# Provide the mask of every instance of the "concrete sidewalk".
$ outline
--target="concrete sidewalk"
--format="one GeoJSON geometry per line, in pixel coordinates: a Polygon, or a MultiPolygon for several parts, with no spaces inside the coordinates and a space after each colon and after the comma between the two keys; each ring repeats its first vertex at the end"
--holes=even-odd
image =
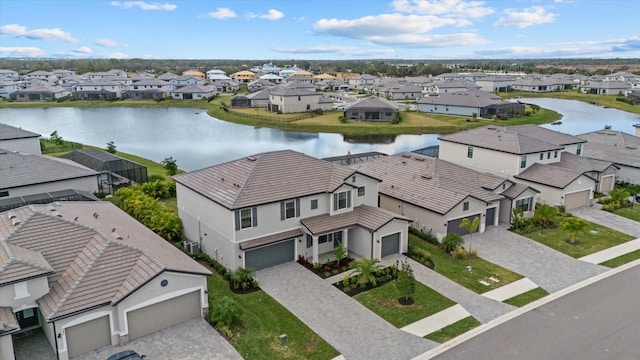
{"type": "Polygon", "coordinates": [[[482,294],[483,296],[499,301],[503,301],[539,287],[539,286],[526,277],[511,283],[502,286],[498,288],[482,294]]]}
{"type": "MultiPolygon", "coordinates": [[[[603,250],[577,259],[579,260],[594,264],[598,264],[640,249],[640,238],[603,250]]],[[[638,226],[640,227],[640,223],[638,226]]]]}
{"type": "Polygon", "coordinates": [[[430,316],[401,328],[402,330],[417,336],[423,337],[445,327],[472,315],[464,309],[461,305],[457,304],[430,316]]]}

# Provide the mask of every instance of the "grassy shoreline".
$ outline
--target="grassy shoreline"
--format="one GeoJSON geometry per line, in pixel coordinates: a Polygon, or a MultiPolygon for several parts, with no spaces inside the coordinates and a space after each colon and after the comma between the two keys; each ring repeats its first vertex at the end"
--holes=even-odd
{"type": "Polygon", "coordinates": [[[499,93],[498,95],[506,99],[521,97],[526,98],[553,98],[567,100],[574,100],[586,102],[592,104],[616,109],[636,114],[640,114],[640,106],[632,105],[616,100],[617,96],[609,95],[582,94],[575,90],[568,90],[566,91],[558,91],[546,93],[542,93],[520,92],[516,91],[504,93],[499,93]]]}
{"type": "MultiPolygon", "coordinates": [[[[39,108],[62,107],[94,108],[101,107],[167,108],[171,107],[205,109],[210,116],[225,121],[250,126],[275,128],[288,131],[336,133],[346,135],[390,135],[413,134],[438,134],[449,133],[491,124],[495,124],[507,126],[525,124],[542,124],[552,122],[560,118],[560,114],[552,110],[542,109],[531,115],[505,120],[495,120],[479,119],[475,121],[467,117],[428,114],[424,113],[402,111],[403,121],[399,124],[392,124],[386,123],[380,124],[360,122],[356,123],[343,123],[338,119],[343,112],[335,111],[327,111],[323,115],[290,122],[288,114],[280,114],[269,113],[270,119],[257,119],[228,113],[223,110],[222,105],[230,102],[230,95],[222,95],[208,103],[201,100],[167,100],[160,102],[149,100],[89,101],[39,102],[31,102],[27,103],[0,101],[0,108],[39,108]]],[[[255,111],[262,111],[257,109],[241,109],[249,114],[255,111]]]]}

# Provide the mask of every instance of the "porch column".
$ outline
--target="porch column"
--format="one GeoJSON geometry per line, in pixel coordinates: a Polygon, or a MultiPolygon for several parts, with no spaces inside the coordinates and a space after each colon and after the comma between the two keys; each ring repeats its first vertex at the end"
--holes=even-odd
{"type": "Polygon", "coordinates": [[[317,236],[313,236],[312,238],[313,248],[313,262],[314,264],[319,262],[319,257],[318,259],[319,253],[319,251],[318,246],[319,246],[318,242],[318,238],[317,236]]]}
{"type": "Polygon", "coordinates": [[[344,229],[346,230],[342,230],[342,243],[343,247],[346,251],[347,252],[347,256],[349,256],[348,241],[348,229],[344,229]]]}

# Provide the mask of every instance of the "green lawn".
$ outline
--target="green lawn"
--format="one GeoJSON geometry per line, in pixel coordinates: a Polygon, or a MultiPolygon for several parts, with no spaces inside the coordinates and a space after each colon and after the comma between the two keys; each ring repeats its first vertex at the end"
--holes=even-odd
{"type": "Polygon", "coordinates": [[[498,95],[504,98],[515,98],[519,96],[527,98],[554,98],[572,100],[577,100],[614,108],[633,113],[640,114],[640,106],[627,104],[616,100],[616,96],[587,94],[583,94],[575,90],[568,90],[566,91],[560,91],[545,93],[515,92],[499,93],[498,95]]]}
{"type": "Polygon", "coordinates": [[[444,343],[480,325],[480,322],[471,316],[470,316],[450,325],[425,336],[425,338],[439,343],[444,343]]]}
{"type": "Polygon", "coordinates": [[[372,311],[390,323],[399,328],[405,326],[441,311],[456,304],[455,302],[441,295],[432,289],[416,281],[416,293],[412,297],[416,303],[409,305],[402,305],[397,302],[400,295],[397,290],[393,280],[384,285],[367,291],[354,296],[353,298],[372,311]]]}
{"type": "Polygon", "coordinates": [[[615,214],[640,222],[640,205],[636,204],[633,207],[623,208],[614,211],[615,214]]]}
{"type": "Polygon", "coordinates": [[[640,259],[640,250],[637,250],[630,253],[611,259],[600,264],[601,265],[608,267],[613,268],[620,266],[638,259],[640,259]]]}
{"type": "Polygon", "coordinates": [[[559,227],[552,229],[547,229],[541,234],[539,230],[535,230],[531,232],[521,234],[542,244],[573,257],[578,258],[624,243],[635,238],[631,236],[603,226],[586,221],[590,225],[584,234],[578,235],[577,240],[579,244],[573,245],[568,243],[568,235],[559,227]]]}
{"type": "Polygon", "coordinates": [[[511,298],[504,301],[503,302],[517,307],[521,307],[534,301],[544,297],[550,294],[545,290],[541,288],[536,288],[511,298]]]}
{"type": "MultiPolygon", "coordinates": [[[[231,292],[226,281],[216,274],[208,277],[208,294],[210,302],[221,296],[231,296],[239,303],[243,311],[242,317],[244,324],[244,329],[230,341],[231,343],[245,359],[331,359],[340,354],[286,309],[263,291],[240,295],[231,292]],[[278,343],[278,336],[282,334],[288,334],[288,343],[286,348],[278,343]]],[[[313,311],[323,311],[317,309],[313,311]]]]}
{"type": "Polygon", "coordinates": [[[479,294],[486,292],[494,288],[483,285],[478,281],[483,280],[490,282],[487,279],[492,276],[500,280],[497,286],[501,286],[512,282],[521,279],[522,276],[509,270],[480,258],[468,260],[458,260],[453,258],[444,252],[438,247],[410,234],[409,237],[409,246],[413,246],[424,249],[432,255],[432,260],[435,264],[435,271],[455,282],[479,294]],[[466,270],[467,265],[472,267],[472,272],[470,275],[466,270]]]}

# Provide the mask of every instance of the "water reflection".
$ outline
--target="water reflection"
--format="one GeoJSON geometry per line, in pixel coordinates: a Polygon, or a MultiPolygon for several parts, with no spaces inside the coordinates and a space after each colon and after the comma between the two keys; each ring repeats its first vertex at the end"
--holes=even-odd
{"type": "Polygon", "coordinates": [[[349,135],[342,135],[345,142],[356,144],[390,144],[395,142],[397,135],[373,134],[353,134],[349,135]]]}

